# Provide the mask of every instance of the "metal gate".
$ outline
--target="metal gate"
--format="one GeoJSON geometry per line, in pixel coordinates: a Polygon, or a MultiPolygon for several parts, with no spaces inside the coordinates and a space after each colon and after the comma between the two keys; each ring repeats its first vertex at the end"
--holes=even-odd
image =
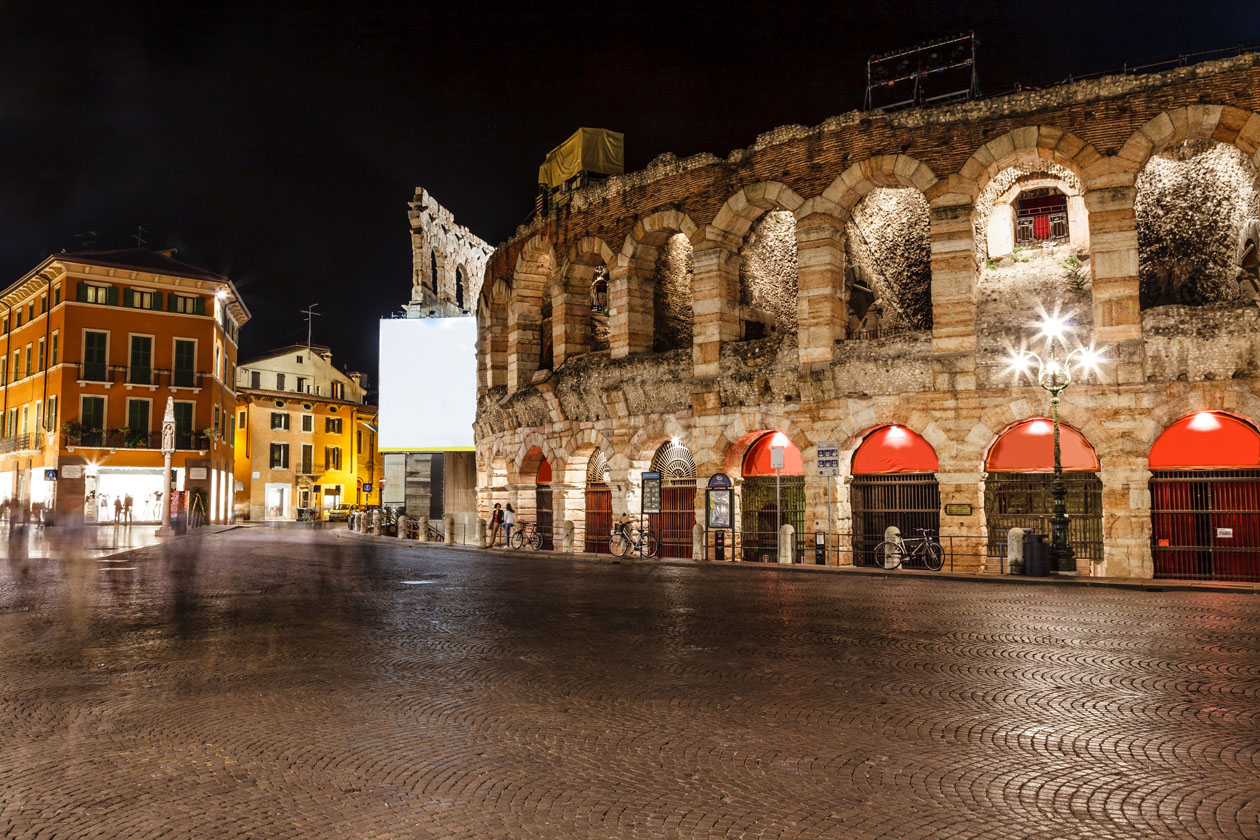
{"type": "MultiPolygon", "coordinates": [[[[995,556],[1006,554],[1005,535],[1010,528],[1030,529],[1045,535],[1050,535],[1053,512],[1053,475],[1049,473],[988,473],[986,477],[984,506],[989,536],[988,555],[995,556]]],[[[1102,500],[1102,482],[1094,472],[1070,472],[1064,474],[1066,493],[1065,503],[1069,520],[1068,540],[1078,559],[1099,562],[1103,559],[1102,500]]]]}
{"type": "Polygon", "coordinates": [[[1152,500],[1152,551],[1155,577],[1240,581],[1260,581],[1260,470],[1203,470],[1169,471],[1154,471],[1150,484],[1152,500]]]}
{"type": "Polygon", "coordinates": [[[553,497],[551,485],[536,485],[536,524],[537,530],[542,536],[542,549],[551,551],[554,547],[553,530],[553,497]]]}
{"type": "MultiPolygon", "coordinates": [[[[886,528],[896,526],[905,538],[919,537],[916,529],[921,528],[939,532],[940,522],[940,498],[938,482],[935,473],[854,475],[850,491],[851,495],[854,563],[863,566],[875,566],[874,548],[884,540],[886,528]]],[[[921,555],[907,561],[907,567],[925,568],[921,555]]]]}
{"type": "Polygon", "coordinates": [[[805,476],[784,476],[780,479],[781,517],[776,515],[776,476],[755,476],[744,479],[740,489],[742,561],[778,562],[778,540],[777,527],[783,524],[791,524],[795,530],[796,540],[794,562],[802,562],[805,548],[804,518],[805,510],[805,476]]]}
{"type": "Polygon", "coordinates": [[[662,475],[661,513],[649,515],[649,528],[658,536],[660,557],[691,559],[692,555],[692,531],[695,524],[696,468],[690,451],[679,442],[667,441],[656,450],[651,462],[651,468],[662,475]]]}
{"type": "Polygon", "coordinates": [[[611,553],[609,544],[613,523],[612,500],[611,489],[606,485],[588,485],[586,489],[586,504],[584,550],[589,553],[611,553]]]}

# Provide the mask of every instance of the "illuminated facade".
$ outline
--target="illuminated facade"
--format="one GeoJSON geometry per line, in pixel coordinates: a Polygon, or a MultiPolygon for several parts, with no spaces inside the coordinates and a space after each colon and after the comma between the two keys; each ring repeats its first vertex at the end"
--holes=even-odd
{"type": "Polygon", "coordinates": [[[240,329],[250,315],[229,279],[181,262],[169,251],[137,249],[51,256],[3,292],[0,328],[3,436],[0,440],[0,496],[54,511],[57,521],[113,521],[115,500],[132,499],[132,521],[160,521],[160,502],[171,497],[162,484],[161,424],[168,396],[173,399],[177,429],[173,462],[175,490],[196,492],[210,522],[228,518],[233,465],[231,423],[236,400],[232,385],[240,329]]]}

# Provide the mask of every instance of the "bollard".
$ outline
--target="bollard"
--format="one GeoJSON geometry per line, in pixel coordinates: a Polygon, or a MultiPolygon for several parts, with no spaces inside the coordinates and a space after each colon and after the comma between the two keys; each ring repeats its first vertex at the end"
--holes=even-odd
{"type": "Polygon", "coordinates": [[[795,547],[795,530],[791,524],[783,524],[779,530],[778,551],[778,563],[788,565],[794,563],[795,547]]]}
{"type": "Polygon", "coordinates": [[[1014,527],[1008,530],[1007,551],[1007,573],[1014,575],[1024,574],[1024,557],[1023,553],[1025,529],[1014,527]]]}
{"type": "Polygon", "coordinates": [[[488,547],[488,542],[487,538],[488,534],[488,528],[486,520],[478,518],[477,520],[477,543],[479,547],[484,548],[488,547]]]}
{"type": "Polygon", "coordinates": [[[429,542],[428,530],[429,526],[429,521],[428,517],[420,517],[418,520],[418,542],[425,543],[429,542]]]}
{"type": "Polygon", "coordinates": [[[693,527],[692,539],[693,543],[692,548],[692,559],[704,561],[708,560],[705,544],[705,528],[697,522],[693,527]]]}
{"type": "Polygon", "coordinates": [[[372,511],[371,526],[371,534],[374,536],[380,536],[382,533],[382,513],[378,510],[372,511]]]}
{"type": "Polygon", "coordinates": [[[408,518],[404,515],[400,515],[397,520],[397,532],[396,534],[397,538],[401,540],[406,539],[408,518]]]}
{"type": "Polygon", "coordinates": [[[454,525],[454,517],[449,514],[443,517],[443,521],[445,530],[445,545],[454,545],[455,530],[454,525]]]}
{"type": "Polygon", "coordinates": [[[575,526],[573,522],[567,520],[563,523],[562,542],[561,547],[563,552],[568,553],[574,552],[575,532],[575,526]]]}

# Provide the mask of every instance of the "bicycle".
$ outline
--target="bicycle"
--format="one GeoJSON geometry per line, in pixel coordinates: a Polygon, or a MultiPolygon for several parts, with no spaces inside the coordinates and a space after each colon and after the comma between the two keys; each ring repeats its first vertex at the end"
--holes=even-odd
{"type": "Polygon", "coordinates": [[[543,543],[543,536],[537,529],[534,523],[519,523],[513,527],[509,541],[509,546],[513,549],[520,550],[527,542],[534,551],[541,550],[543,543]]]}
{"type": "Polygon", "coordinates": [[[885,570],[894,570],[901,566],[909,559],[921,556],[925,567],[932,571],[940,571],[943,566],[943,549],[939,541],[933,538],[934,532],[930,529],[917,528],[920,537],[914,538],[890,540],[882,542],[875,548],[875,563],[885,570]]]}
{"type": "Polygon", "coordinates": [[[640,530],[632,527],[631,522],[627,520],[618,524],[613,531],[609,541],[609,549],[612,554],[623,557],[627,556],[633,551],[638,551],[642,557],[655,557],[659,548],[656,536],[646,529],[640,530]]]}

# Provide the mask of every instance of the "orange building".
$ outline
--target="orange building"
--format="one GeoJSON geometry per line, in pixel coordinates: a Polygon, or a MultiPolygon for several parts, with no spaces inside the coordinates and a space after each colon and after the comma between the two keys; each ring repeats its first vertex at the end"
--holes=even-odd
{"type": "Polygon", "coordinates": [[[113,520],[115,499],[132,498],[132,521],[159,521],[161,501],[171,497],[162,484],[161,426],[168,397],[173,399],[177,431],[172,490],[193,491],[210,521],[228,520],[233,486],[234,377],[239,329],[251,317],[230,279],[176,260],[172,252],[137,249],[52,255],[0,294],[0,382],[4,387],[0,412],[0,497],[55,511],[57,520],[113,520]]]}

